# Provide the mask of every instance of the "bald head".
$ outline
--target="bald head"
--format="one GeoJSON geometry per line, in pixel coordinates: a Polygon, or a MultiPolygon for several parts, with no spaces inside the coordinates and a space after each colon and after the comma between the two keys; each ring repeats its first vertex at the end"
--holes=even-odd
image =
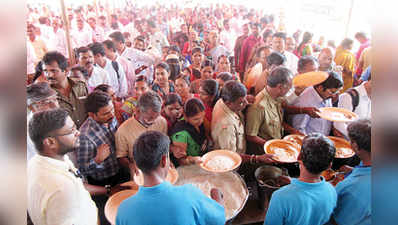
{"type": "Polygon", "coordinates": [[[318,57],[319,66],[319,70],[322,71],[326,71],[330,68],[333,61],[334,55],[334,51],[332,48],[328,47],[322,49],[318,57]]]}

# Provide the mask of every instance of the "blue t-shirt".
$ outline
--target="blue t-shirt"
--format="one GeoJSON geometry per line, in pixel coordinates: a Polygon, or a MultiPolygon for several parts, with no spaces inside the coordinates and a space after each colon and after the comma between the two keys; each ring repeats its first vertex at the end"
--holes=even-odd
{"type": "Polygon", "coordinates": [[[371,167],[364,167],[360,166],[353,169],[352,173],[337,185],[336,189],[338,196],[337,206],[333,214],[334,218],[339,225],[353,225],[357,224],[364,225],[371,225],[371,167]]]}
{"type": "Polygon", "coordinates": [[[303,182],[297,179],[292,179],[291,184],[283,187],[273,193],[265,219],[264,225],[286,225],[290,224],[295,225],[299,224],[302,225],[322,225],[328,222],[333,211],[336,206],[337,196],[335,189],[330,183],[326,182],[322,176],[322,182],[310,183],[303,182]]]}
{"type": "Polygon", "coordinates": [[[152,187],[144,187],[140,186],[139,191],[133,196],[123,201],[118,210],[116,220],[116,225],[155,225],[159,224],[166,225],[225,225],[225,214],[224,207],[212,199],[207,197],[197,188],[189,184],[181,186],[173,186],[168,182],[164,182],[160,184],[152,187]]]}

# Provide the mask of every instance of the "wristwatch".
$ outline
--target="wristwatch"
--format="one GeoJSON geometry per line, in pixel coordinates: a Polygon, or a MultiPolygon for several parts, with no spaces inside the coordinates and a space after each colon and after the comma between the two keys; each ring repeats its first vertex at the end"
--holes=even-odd
{"type": "Polygon", "coordinates": [[[107,191],[107,195],[109,195],[111,191],[111,185],[105,185],[106,191],[107,191]]]}

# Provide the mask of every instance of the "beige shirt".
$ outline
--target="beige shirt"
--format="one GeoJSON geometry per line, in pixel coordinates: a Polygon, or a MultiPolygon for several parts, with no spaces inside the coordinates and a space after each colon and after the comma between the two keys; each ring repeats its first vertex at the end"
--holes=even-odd
{"type": "Polygon", "coordinates": [[[28,163],[27,173],[28,181],[27,189],[28,193],[28,200],[27,204],[28,212],[32,221],[36,225],[97,225],[98,215],[97,208],[89,193],[85,188],[83,184],[82,179],[77,177],[68,170],[77,171],[67,156],[65,156],[63,161],[43,156],[36,154],[28,163]]]}
{"type": "Polygon", "coordinates": [[[264,88],[256,97],[255,103],[249,107],[246,116],[246,134],[252,136],[258,136],[266,140],[271,139],[278,139],[282,138],[283,128],[282,124],[283,120],[283,114],[281,101],[273,99],[264,88]]]}
{"type": "Polygon", "coordinates": [[[212,114],[211,129],[211,135],[213,139],[216,149],[225,149],[233,151],[239,153],[245,153],[246,151],[245,129],[244,124],[244,118],[242,113],[237,114],[230,110],[225,104],[222,99],[219,99],[214,107],[212,114]]]}
{"type": "Polygon", "coordinates": [[[136,117],[131,117],[120,126],[115,135],[116,150],[116,154],[117,158],[127,157],[132,155],[133,146],[136,139],[143,133],[147,131],[159,131],[167,135],[167,121],[160,115],[150,127],[145,127],[134,118],[136,117]]]}

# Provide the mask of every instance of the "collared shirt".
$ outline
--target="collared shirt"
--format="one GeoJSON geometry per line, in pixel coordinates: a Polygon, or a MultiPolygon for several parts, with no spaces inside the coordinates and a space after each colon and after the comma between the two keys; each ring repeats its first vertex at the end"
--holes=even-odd
{"type": "Polygon", "coordinates": [[[117,121],[114,117],[108,128],[106,125],[97,123],[95,120],[90,117],[89,116],[80,129],[79,143],[79,147],[77,151],[77,161],[79,169],[85,176],[89,176],[94,179],[100,181],[113,176],[117,174],[119,170],[119,166],[118,162],[116,158],[115,141],[115,137],[114,135],[117,129],[117,121]],[[107,144],[110,148],[111,153],[102,163],[98,164],[94,161],[97,153],[97,148],[103,144],[107,144]]]}
{"type": "Polygon", "coordinates": [[[246,153],[246,146],[245,127],[243,114],[241,112],[238,114],[230,110],[223,100],[219,99],[214,107],[212,115],[211,128],[211,135],[215,144],[215,149],[225,149],[233,151],[239,153],[246,153]]]}
{"type": "MultiPolygon", "coordinates": [[[[350,94],[346,93],[341,94],[339,97],[338,107],[346,109],[355,113],[359,116],[360,119],[371,119],[371,100],[367,94],[364,84],[363,82],[362,84],[354,88],[358,93],[359,100],[358,105],[355,110],[356,111],[353,111],[352,98],[350,94]]],[[[347,137],[348,137],[347,128],[347,127],[349,123],[339,122],[334,122],[334,127],[347,137]]]]}
{"type": "Polygon", "coordinates": [[[235,41],[236,39],[236,35],[234,31],[232,30],[226,31],[228,30],[224,30],[220,32],[220,42],[223,46],[227,47],[226,48],[229,52],[233,52],[234,48],[235,41]]]}
{"type": "Polygon", "coordinates": [[[246,35],[242,35],[237,38],[235,43],[234,50],[235,62],[236,68],[239,68],[240,54],[243,42],[248,36],[246,35]]]}
{"type": "Polygon", "coordinates": [[[116,96],[120,97],[124,97],[127,96],[127,81],[125,73],[123,68],[121,64],[116,61],[114,61],[117,65],[117,72],[116,70],[113,66],[112,61],[107,58],[104,58],[106,62],[106,63],[103,69],[108,72],[109,78],[109,84],[115,92],[116,96]]]}
{"type": "Polygon", "coordinates": [[[286,51],[285,50],[282,54],[286,57],[286,67],[291,70],[293,74],[297,74],[297,70],[299,58],[297,56],[290,52],[286,51]]]}
{"type": "Polygon", "coordinates": [[[57,98],[60,108],[67,110],[72,119],[75,123],[78,128],[83,124],[87,117],[87,113],[84,105],[87,97],[88,93],[87,87],[85,83],[81,81],[74,80],[68,77],[68,81],[71,86],[71,90],[68,96],[64,96],[56,89],[53,90],[57,91],[57,98]]]}
{"type": "Polygon", "coordinates": [[[308,183],[301,181],[298,179],[292,179],[291,184],[282,187],[273,193],[270,201],[267,213],[265,218],[264,225],[272,225],[277,224],[290,225],[294,225],[298,224],[303,225],[322,225],[328,222],[337,202],[337,195],[333,186],[322,177],[322,181],[315,183],[308,183]]]}
{"type": "Polygon", "coordinates": [[[27,174],[28,175],[27,188],[28,193],[27,198],[27,206],[30,217],[33,223],[37,225],[69,225],[73,224],[78,225],[97,225],[98,213],[97,208],[90,195],[83,185],[82,179],[73,174],[76,173],[76,169],[66,155],[63,161],[47,157],[36,154],[28,163],[27,174]]]}
{"type": "Polygon", "coordinates": [[[334,218],[339,225],[357,224],[358,225],[371,225],[371,207],[372,203],[371,199],[371,167],[357,166],[359,167],[354,168],[351,174],[342,181],[336,186],[336,190],[338,197],[337,206],[333,214],[334,218]]]}
{"type": "Polygon", "coordinates": [[[93,40],[92,29],[89,27],[85,25],[82,30],[78,30],[78,28],[72,30],[71,34],[72,40],[72,44],[73,48],[78,48],[83,46],[87,46],[93,42],[93,40]]]}
{"type": "MultiPolygon", "coordinates": [[[[314,132],[318,132],[323,134],[327,136],[329,135],[332,127],[332,122],[321,118],[313,118],[306,114],[297,114],[292,117],[292,126],[296,129],[305,134],[308,134],[314,132]]],[[[293,105],[300,107],[314,107],[318,108],[325,107],[332,107],[332,103],[331,99],[323,100],[316,90],[312,86],[305,89],[299,97],[298,97],[293,105]]]]}
{"type": "Polygon", "coordinates": [[[131,153],[133,149],[133,145],[136,139],[143,133],[147,131],[153,131],[151,130],[159,131],[166,135],[167,135],[167,121],[160,115],[151,126],[145,127],[133,117],[130,118],[121,125],[117,131],[115,135],[116,143],[116,154],[117,158],[128,157],[131,153]]]}
{"type": "Polygon", "coordinates": [[[250,35],[243,41],[239,59],[239,68],[240,72],[244,72],[246,71],[246,67],[248,63],[249,57],[253,48],[256,44],[257,43],[261,41],[261,37],[259,36],[257,39],[254,35],[250,35]]]}
{"type": "Polygon", "coordinates": [[[116,55],[116,61],[120,64],[121,64],[124,70],[126,77],[127,80],[128,96],[132,96],[135,94],[134,87],[136,75],[132,64],[128,61],[128,59],[122,56],[116,55]]]}
{"type": "Polygon", "coordinates": [[[88,78],[87,82],[87,86],[90,94],[93,90],[94,90],[94,88],[101,84],[106,84],[110,85],[109,76],[107,71],[106,71],[102,68],[94,64],[93,69],[91,76],[88,78]]]}
{"type": "Polygon", "coordinates": [[[149,54],[147,53],[134,48],[128,48],[126,47],[125,49],[120,55],[124,57],[129,61],[132,63],[134,70],[135,70],[144,65],[149,67],[137,74],[135,75],[145,75],[148,79],[150,84],[152,82],[153,78],[153,65],[155,62],[155,58],[149,54]]]}
{"type": "Polygon", "coordinates": [[[100,26],[96,26],[95,29],[91,28],[93,39],[97,42],[103,42],[105,37],[105,32],[100,26]]]}
{"type": "Polygon", "coordinates": [[[249,106],[246,117],[246,135],[254,136],[258,136],[266,140],[271,139],[278,139],[282,138],[283,130],[282,121],[283,123],[283,116],[282,105],[280,100],[276,100],[271,97],[265,87],[263,91],[262,91],[256,96],[255,103],[249,106]]]}

